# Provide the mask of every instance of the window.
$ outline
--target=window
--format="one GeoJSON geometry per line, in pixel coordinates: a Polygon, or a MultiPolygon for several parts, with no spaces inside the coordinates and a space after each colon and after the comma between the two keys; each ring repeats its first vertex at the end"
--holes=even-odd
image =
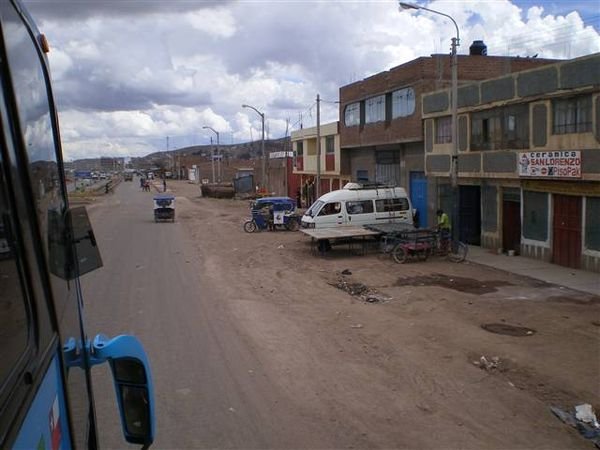
{"type": "Polygon", "coordinates": [[[303,155],[303,141],[297,141],[296,144],[296,153],[298,157],[302,157],[303,155]]]}
{"type": "Polygon", "coordinates": [[[0,347],[2,354],[0,361],[0,387],[6,382],[14,368],[19,364],[19,360],[27,348],[29,333],[28,317],[25,300],[22,293],[20,276],[17,263],[10,215],[5,195],[6,191],[4,182],[2,178],[2,168],[0,163],[0,293],[0,303],[2,311],[2,325],[0,333],[0,347]]]}
{"type": "Polygon", "coordinates": [[[334,202],[332,203],[326,203],[323,207],[319,212],[318,216],[324,216],[331,215],[340,214],[341,210],[341,203],[339,202],[334,202]]]}
{"type": "Polygon", "coordinates": [[[404,198],[393,198],[389,199],[375,200],[376,212],[392,212],[405,211],[409,209],[409,204],[408,199],[404,198]]]}
{"type": "Polygon", "coordinates": [[[563,134],[588,132],[592,130],[592,99],[590,95],[586,95],[564,99],[558,99],[553,101],[553,115],[554,119],[553,126],[553,134],[563,134]]]}
{"type": "Polygon", "coordinates": [[[334,136],[327,136],[326,139],[326,153],[330,154],[335,153],[335,143],[334,136]]]}
{"type": "Polygon", "coordinates": [[[392,118],[404,117],[409,116],[413,114],[415,110],[415,96],[413,88],[405,88],[392,92],[392,118]]]}
{"type": "Polygon", "coordinates": [[[347,127],[360,125],[360,103],[356,102],[348,105],[345,107],[344,122],[347,127]]]}
{"type": "Polygon", "coordinates": [[[440,117],[435,120],[435,143],[437,144],[452,143],[452,117],[440,117]]]}
{"type": "Polygon", "coordinates": [[[350,201],[346,202],[346,209],[348,214],[353,215],[373,213],[373,200],[366,200],[364,201],[350,201]]]}
{"type": "Polygon", "coordinates": [[[360,170],[360,169],[356,171],[357,177],[356,175],[356,180],[359,182],[364,182],[369,181],[368,170],[360,170]]]}
{"type": "Polygon", "coordinates": [[[380,122],[385,120],[385,94],[365,100],[365,123],[373,123],[380,122]]]}
{"type": "Polygon", "coordinates": [[[475,113],[471,117],[471,150],[525,149],[529,147],[529,114],[528,105],[516,105],[512,106],[492,109],[475,113]]]}

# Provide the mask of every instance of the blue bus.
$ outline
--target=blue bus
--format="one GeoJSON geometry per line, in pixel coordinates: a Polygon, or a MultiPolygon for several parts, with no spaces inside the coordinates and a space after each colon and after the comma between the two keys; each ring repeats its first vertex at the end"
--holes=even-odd
{"type": "Polygon", "coordinates": [[[101,335],[91,337],[86,334],[80,277],[103,265],[85,208],[68,206],[58,123],[46,55],[49,49],[46,39],[39,32],[19,0],[1,0],[0,5],[0,225],[3,255],[0,259],[0,448],[37,449],[98,448],[91,366],[106,363],[110,365],[125,440],[147,448],[153,441],[155,432],[153,386],[147,358],[141,343],[134,336],[122,335],[111,338],[101,335]]]}

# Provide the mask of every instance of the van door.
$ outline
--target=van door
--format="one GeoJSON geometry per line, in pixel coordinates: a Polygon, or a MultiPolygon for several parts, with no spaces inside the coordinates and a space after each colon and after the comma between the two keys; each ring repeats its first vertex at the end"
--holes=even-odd
{"type": "Polygon", "coordinates": [[[346,211],[348,218],[348,225],[359,226],[376,223],[376,216],[374,210],[373,200],[358,200],[354,201],[346,201],[346,211]]]}
{"type": "Polygon", "coordinates": [[[316,226],[319,228],[326,228],[331,227],[342,226],[347,223],[346,216],[344,213],[342,206],[342,202],[333,202],[325,203],[317,215],[315,219],[316,226]]]}

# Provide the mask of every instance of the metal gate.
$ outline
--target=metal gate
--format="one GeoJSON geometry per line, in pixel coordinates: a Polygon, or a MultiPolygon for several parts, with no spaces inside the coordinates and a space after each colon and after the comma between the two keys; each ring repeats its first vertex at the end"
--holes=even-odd
{"type": "Polygon", "coordinates": [[[410,172],[410,197],[413,208],[416,209],[418,216],[418,227],[428,227],[427,200],[427,180],[424,172],[410,172]]]}

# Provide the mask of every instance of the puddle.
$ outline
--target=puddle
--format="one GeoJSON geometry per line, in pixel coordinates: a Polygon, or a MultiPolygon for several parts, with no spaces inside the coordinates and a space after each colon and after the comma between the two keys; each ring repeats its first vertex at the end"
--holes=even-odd
{"type": "Polygon", "coordinates": [[[462,292],[474,294],[485,294],[497,291],[497,287],[513,285],[510,282],[498,280],[488,280],[482,281],[474,279],[454,276],[450,277],[443,274],[433,274],[431,275],[419,276],[408,278],[400,278],[396,281],[395,286],[438,286],[462,292]]]}
{"type": "Polygon", "coordinates": [[[489,332],[504,335],[518,337],[530,336],[536,333],[536,330],[531,329],[526,327],[517,326],[501,323],[491,323],[489,324],[482,324],[481,328],[489,332]]]}

